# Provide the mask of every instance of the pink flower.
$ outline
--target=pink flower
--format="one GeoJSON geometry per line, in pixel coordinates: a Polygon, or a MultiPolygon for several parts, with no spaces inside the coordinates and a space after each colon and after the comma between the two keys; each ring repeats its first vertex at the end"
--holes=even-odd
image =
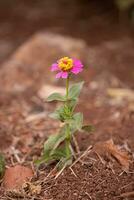
{"type": "Polygon", "coordinates": [[[76,74],[80,73],[83,69],[83,65],[80,60],[74,59],[68,57],[64,57],[62,58],[56,62],[57,63],[52,64],[51,69],[51,71],[58,71],[57,75],[56,73],[56,78],[62,78],[66,79],[70,73],[76,74]]]}

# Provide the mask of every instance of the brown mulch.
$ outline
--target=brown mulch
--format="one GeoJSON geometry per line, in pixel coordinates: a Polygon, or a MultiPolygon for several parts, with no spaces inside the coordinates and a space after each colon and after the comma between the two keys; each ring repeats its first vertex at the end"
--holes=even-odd
{"type": "MultiPolygon", "coordinates": [[[[134,142],[133,133],[134,129],[133,124],[134,120],[133,111],[133,102],[128,99],[122,99],[120,103],[114,98],[107,96],[107,88],[112,86],[112,81],[113,77],[110,73],[108,74],[103,73],[94,79],[94,84],[87,81],[81,96],[78,108],[77,109],[84,112],[85,119],[85,123],[90,122],[95,126],[95,132],[90,134],[84,133],[79,133],[76,137],[82,155],[90,145],[93,147],[100,142],[105,142],[111,138],[120,149],[124,149],[128,153],[130,161],[128,171],[124,172],[122,167],[116,158],[110,157],[103,158],[103,155],[96,154],[93,150],[86,153],[85,156],[70,168],[66,169],[55,179],[55,177],[50,175],[54,167],[54,166],[47,167],[43,165],[36,172],[36,168],[34,168],[35,172],[35,177],[32,182],[32,184],[41,185],[41,189],[40,194],[36,193],[32,194],[30,189],[21,191],[20,193],[6,193],[1,189],[1,199],[32,199],[31,195],[35,195],[35,199],[52,199],[59,200],[68,199],[73,200],[75,199],[110,200],[126,198],[125,195],[128,195],[127,199],[133,199],[132,194],[134,187],[134,167],[133,160],[134,142]],[[107,76],[109,76],[108,82],[111,79],[111,83],[107,82],[107,76]],[[105,80],[101,86],[102,79],[105,80]],[[96,88],[92,87],[96,83],[96,88]]],[[[47,103],[43,103],[35,93],[30,98],[25,91],[21,97],[17,96],[11,96],[11,94],[6,94],[10,100],[10,104],[5,104],[4,100],[1,106],[1,127],[3,127],[2,132],[5,131],[2,143],[3,147],[1,150],[5,155],[8,167],[19,163],[25,165],[31,165],[31,161],[32,161],[39,157],[43,146],[43,142],[48,136],[50,134],[56,131],[59,124],[48,118],[46,114],[40,116],[39,113],[48,113],[55,105],[53,104],[49,107],[47,103]],[[10,138],[10,142],[7,147],[7,142],[10,138]],[[9,137],[5,135],[9,133],[9,137]]],[[[120,88],[120,80],[118,85],[120,88]]]]}

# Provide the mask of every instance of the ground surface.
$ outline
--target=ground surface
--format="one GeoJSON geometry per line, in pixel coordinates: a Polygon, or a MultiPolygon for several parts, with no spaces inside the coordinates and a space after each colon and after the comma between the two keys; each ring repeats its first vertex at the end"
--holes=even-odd
{"type": "MultiPolygon", "coordinates": [[[[33,193],[29,188],[20,192],[6,192],[1,182],[0,195],[0,199],[8,200],[13,199],[63,200],[111,200],[134,199],[134,125],[134,104],[133,81],[134,75],[132,66],[134,62],[133,49],[134,51],[133,32],[131,24],[117,23],[117,11],[106,5],[106,7],[86,1],[86,5],[79,2],[74,1],[70,4],[60,1],[52,7],[51,2],[47,3],[38,3],[32,4],[30,0],[29,3],[14,1],[9,10],[5,2],[1,7],[0,50],[1,54],[0,85],[0,151],[3,152],[6,158],[7,166],[11,166],[19,163],[25,165],[31,166],[33,160],[40,156],[44,141],[47,139],[48,135],[56,131],[60,124],[47,117],[48,113],[58,105],[45,103],[40,97],[39,92],[43,85],[54,87],[55,83],[58,87],[64,86],[63,82],[48,81],[47,76],[43,77],[43,73],[48,75],[48,67],[41,68],[37,66],[26,69],[15,70],[15,67],[8,70],[7,65],[2,63],[11,59],[8,56],[12,54],[14,50],[35,32],[42,29],[84,39],[93,51],[89,51],[89,55],[98,57],[98,62],[92,61],[95,66],[91,71],[87,67],[80,77],[80,79],[84,79],[85,84],[77,110],[82,111],[85,117],[85,123],[91,123],[95,126],[95,130],[92,134],[82,133],[78,133],[76,136],[80,150],[80,156],[86,151],[85,155],[70,168],[66,169],[55,179],[54,174],[50,174],[55,166],[47,167],[44,165],[37,170],[34,166],[35,175],[32,181],[33,186],[41,185],[41,191],[33,193]],[[114,141],[112,148],[109,143],[108,148],[104,147],[105,141],[114,141]],[[115,90],[110,90],[110,88],[116,89],[120,87],[120,92],[115,90]],[[73,5],[73,13],[70,13],[70,9],[73,5]],[[21,88],[20,84],[26,86],[21,88]],[[15,84],[14,89],[10,87],[15,84]],[[86,7],[89,4],[91,8],[86,7]],[[88,152],[86,150],[91,147],[88,152]]],[[[33,58],[29,58],[25,59],[25,54],[22,58],[31,64],[33,58]]],[[[38,53],[33,59],[37,59],[41,53],[40,48],[38,53]]],[[[55,60],[55,57],[49,57],[49,62],[55,60]]],[[[25,63],[18,63],[21,65],[25,63]]],[[[47,96],[47,90],[45,95],[47,96]]],[[[45,66],[45,61],[43,60],[45,66]]]]}

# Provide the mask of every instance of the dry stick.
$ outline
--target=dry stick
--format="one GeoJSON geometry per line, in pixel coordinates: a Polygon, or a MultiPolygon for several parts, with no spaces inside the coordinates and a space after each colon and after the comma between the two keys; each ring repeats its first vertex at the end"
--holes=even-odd
{"type": "Polygon", "coordinates": [[[74,171],[70,166],[69,168],[74,176],[77,178],[78,178],[78,177],[74,171]]]}
{"type": "Polygon", "coordinates": [[[89,193],[85,192],[85,193],[90,199],[91,200],[92,200],[92,198],[89,193]]]}
{"type": "Polygon", "coordinates": [[[76,159],[76,156],[71,144],[70,143],[69,147],[71,151],[71,152],[75,159],[76,159]]]}
{"type": "Polygon", "coordinates": [[[47,181],[48,178],[52,176],[55,171],[57,167],[57,164],[49,173],[44,180],[45,181],[47,181]]]}
{"type": "MultiPolygon", "coordinates": [[[[80,161],[82,157],[83,157],[87,154],[90,149],[91,151],[92,146],[89,146],[85,152],[70,166],[70,170],[72,167],[73,166],[79,161],[80,161]]],[[[64,166],[59,172],[58,174],[57,172],[57,175],[55,177],[56,180],[61,174],[64,170],[66,166],[65,164],[64,166]]],[[[54,173],[54,171],[57,167],[57,165],[56,165],[53,170],[48,174],[45,180],[47,180],[47,178],[49,178],[52,174],[53,171],[54,173]]],[[[71,171],[72,171],[73,170],[71,170],[71,171]]]]}
{"type": "Polygon", "coordinates": [[[123,189],[131,185],[132,184],[134,183],[132,182],[130,182],[130,183],[121,187],[121,189],[123,189]]]}
{"type": "MultiPolygon", "coordinates": [[[[58,172],[60,173],[57,173],[57,175],[55,177],[56,180],[62,173],[66,167],[66,163],[63,168],[58,172]]],[[[75,153],[71,145],[69,146],[72,153],[75,159],[76,159],[75,153]]],[[[76,177],[77,177],[73,170],[72,170],[70,166],[70,169],[76,177]]]]}
{"type": "Polygon", "coordinates": [[[101,156],[95,151],[96,154],[100,160],[103,165],[105,165],[105,162],[101,156]]]}
{"type": "Polygon", "coordinates": [[[127,172],[123,171],[117,176],[121,176],[125,173],[127,172]]]}
{"type": "MultiPolygon", "coordinates": [[[[108,168],[111,169],[112,173],[115,174],[116,174],[111,163],[107,163],[109,164],[106,166],[110,167],[108,168]]],[[[117,179],[118,179],[118,178],[117,177],[117,179]]]]}
{"type": "Polygon", "coordinates": [[[18,154],[19,154],[19,151],[12,146],[11,148],[12,154],[16,160],[20,165],[21,161],[21,160],[18,154]]]}
{"type": "Polygon", "coordinates": [[[72,135],[73,141],[76,148],[76,151],[79,155],[80,153],[80,151],[79,146],[76,139],[74,135],[72,135]]]}
{"type": "MultiPolygon", "coordinates": [[[[80,161],[81,158],[85,156],[92,147],[93,146],[89,146],[88,148],[77,160],[69,167],[70,169],[76,177],[77,177],[77,176],[72,169],[72,165],[73,167],[75,163],[76,164],[79,160],[80,161]]],[[[56,180],[62,173],[66,167],[66,165],[64,165],[64,166],[55,177],[56,180]]],[[[73,151],[72,147],[71,150],[73,151]]],[[[70,147],[71,147],[71,146],[70,145],[70,147]]],[[[74,155],[74,152],[73,153],[74,155]]]]}
{"type": "Polygon", "coordinates": [[[64,165],[62,169],[59,171],[55,177],[56,180],[62,173],[66,167],[66,165],[64,165]]]}
{"type": "Polygon", "coordinates": [[[80,161],[82,157],[83,157],[87,154],[90,149],[91,151],[92,146],[89,146],[85,152],[71,165],[71,168],[78,162],[80,161]]]}
{"type": "MultiPolygon", "coordinates": [[[[50,177],[52,176],[50,175],[54,175],[53,174],[57,168],[57,167],[59,163],[57,163],[57,164],[50,172],[44,180],[45,181],[50,177]]],[[[54,179],[58,178],[58,176],[62,173],[66,166],[65,164],[64,166],[57,174],[54,179]]]]}
{"type": "Polygon", "coordinates": [[[14,159],[13,161],[13,156],[11,156],[10,159],[12,166],[16,165],[15,164],[14,159]]]}

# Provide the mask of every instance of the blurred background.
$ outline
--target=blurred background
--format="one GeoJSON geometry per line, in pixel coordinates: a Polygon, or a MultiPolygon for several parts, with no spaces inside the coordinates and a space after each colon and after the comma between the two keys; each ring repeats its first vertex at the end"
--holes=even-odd
{"type": "Polygon", "coordinates": [[[65,36],[69,36],[75,38],[79,38],[85,41],[89,47],[94,49],[94,52],[98,52],[98,71],[107,70],[115,74],[124,82],[133,88],[134,86],[134,15],[134,0],[64,0],[0,0],[0,62],[1,64],[21,45],[34,34],[41,31],[48,31],[54,33],[59,33],[65,36]]]}

